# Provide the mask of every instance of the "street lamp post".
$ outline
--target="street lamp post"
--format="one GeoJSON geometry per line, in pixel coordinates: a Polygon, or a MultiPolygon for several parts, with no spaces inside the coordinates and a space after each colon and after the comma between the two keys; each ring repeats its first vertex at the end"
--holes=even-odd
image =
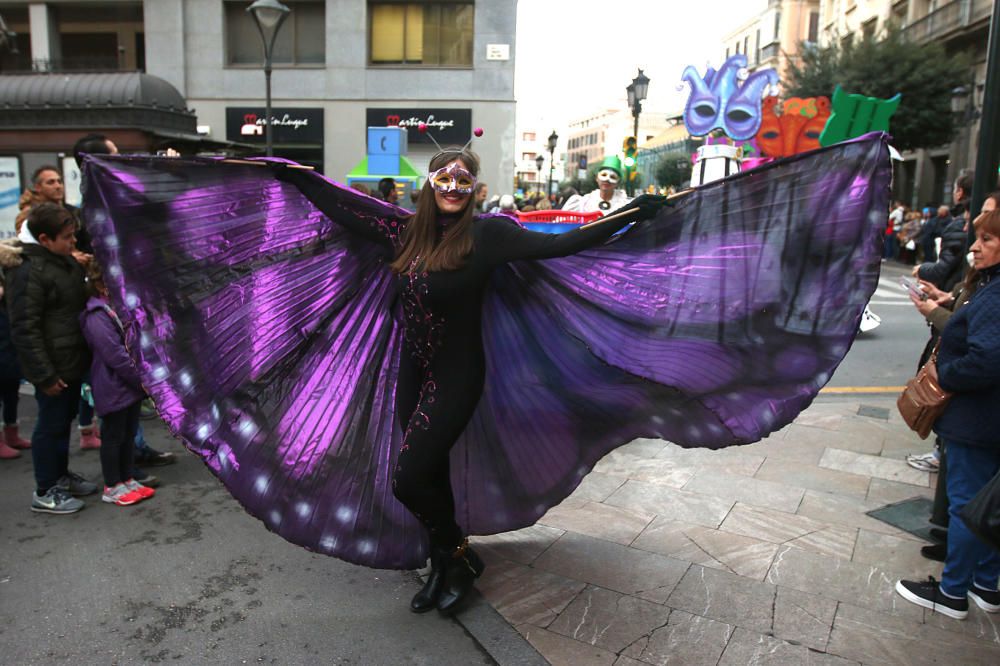
{"type": "MultiPolygon", "coordinates": [[[[638,147],[639,141],[638,133],[639,121],[639,116],[641,112],[641,103],[647,96],[650,79],[645,76],[642,69],[638,69],[638,74],[626,88],[628,104],[631,109],[634,121],[633,132],[636,142],[636,147],[638,147]]],[[[630,197],[633,192],[633,186],[631,182],[627,182],[626,188],[630,197]]]]}
{"type": "Polygon", "coordinates": [[[288,7],[277,0],[256,0],[245,10],[251,14],[256,24],[261,36],[264,48],[264,69],[266,85],[265,132],[266,154],[269,158],[273,154],[272,113],[271,106],[271,77],[273,48],[280,28],[290,11],[288,7]]]}
{"type": "Polygon", "coordinates": [[[554,130],[549,136],[547,140],[547,147],[550,154],[550,163],[547,192],[546,193],[547,197],[551,197],[553,193],[552,188],[553,180],[554,158],[554,151],[557,145],[558,139],[558,134],[554,130]]]}
{"type": "Polygon", "coordinates": [[[542,154],[538,154],[535,160],[537,168],[537,180],[538,190],[540,194],[541,192],[542,177],[541,175],[544,162],[544,157],[542,154]]]}

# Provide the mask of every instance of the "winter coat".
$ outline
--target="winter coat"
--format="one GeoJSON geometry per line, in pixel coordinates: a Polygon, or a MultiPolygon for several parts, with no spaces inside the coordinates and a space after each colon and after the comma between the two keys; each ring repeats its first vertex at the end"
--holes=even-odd
{"type": "Polygon", "coordinates": [[[25,244],[22,251],[23,263],[7,274],[6,296],[11,324],[12,339],[25,378],[40,388],[50,386],[60,379],[68,383],[80,382],[90,365],[90,353],[80,327],[78,318],[87,301],[83,268],[71,256],[56,255],[39,244],[25,244]]]}
{"type": "MultiPolygon", "coordinates": [[[[0,379],[11,380],[21,378],[21,372],[17,357],[16,351],[11,340],[10,320],[7,311],[7,302],[5,294],[0,299],[0,379]]],[[[0,288],[5,288],[5,282],[6,272],[19,265],[22,261],[20,243],[7,241],[0,244],[0,288]]]]}
{"type": "Polygon", "coordinates": [[[952,220],[941,233],[941,249],[936,262],[921,264],[917,274],[919,278],[927,281],[944,291],[950,291],[960,280],[964,272],[967,241],[967,232],[962,229],[965,225],[964,218],[959,217],[952,220]]]}
{"type": "Polygon", "coordinates": [[[93,389],[94,409],[100,417],[131,406],[145,397],[139,374],[126,349],[124,328],[104,299],[91,297],[86,304],[86,310],[80,316],[80,324],[93,355],[91,366],[91,385],[93,389]]]}
{"type": "Polygon", "coordinates": [[[1000,369],[1000,264],[982,271],[981,286],[964,306],[953,314],[941,335],[941,344],[938,354],[937,367],[940,385],[954,394],[940,418],[934,423],[934,430],[943,440],[970,446],[1000,448],[1000,369]]]}

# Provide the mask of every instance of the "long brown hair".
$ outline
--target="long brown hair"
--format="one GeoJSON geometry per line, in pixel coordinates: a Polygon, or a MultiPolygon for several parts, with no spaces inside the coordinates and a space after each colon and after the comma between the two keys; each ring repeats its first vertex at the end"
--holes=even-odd
{"type": "MultiPolygon", "coordinates": [[[[470,193],[458,220],[449,226],[438,243],[437,236],[437,219],[440,213],[435,200],[435,193],[428,179],[421,188],[416,210],[409,220],[402,238],[402,247],[390,267],[397,273],[407,273],[413,268],[429,271],[455,270],[462,267],[473,246],[472,227],[475,211],[474,198],[470,193]]],[[[457,148],[440,152],[431,159],[429,166],[430,173],[456,160],[460,160],[469,172],[478,177],[480,165],[478,156],[469,151],[457,148]]]]}
{"type": "MultiPolygon", "coordinates": [[[[983,229],[996,236],[1000,236],[1000,191],[988,194],[986,198],[993,199],[997,206],[995,210],[981,214],[975,219],[973,223],[975,230],[983,229]]],[[[971,267],[967,274],[963,286],[963,291],[967,297],[972,294],[980,277],[980,273],[975,267],[971,267]]]]}

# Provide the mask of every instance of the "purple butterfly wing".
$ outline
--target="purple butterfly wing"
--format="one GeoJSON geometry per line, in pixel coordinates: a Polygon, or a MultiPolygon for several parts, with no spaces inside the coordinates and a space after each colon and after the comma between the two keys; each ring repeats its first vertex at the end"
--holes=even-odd
{"type": "Polygon", "coordinates": [[[847,353],[878,278],[881,234],[888,203],[891,170],[884,136],[876,135],[786,160],[697,190],[652,220],[635,226],[611,243],[565,258],[513,264],[496,271],[483,311],[488,374],[485,396],[452,457],[452,480],[462,525],[472,533],[490,533],[529,525],[570,493],[601,456],[634,437],[660,437],[683,446],[718,447],[754,442],[790,423],[814,398],[847,353]]]}
{"type": "MultiPolygon", "coordinates": [[[[393,315],[395,288],[380,247],[354,238],[316,210],[293,186],[273,180],[270,168],[199,161],[140,158],[89,158],[86,167],[85,215],[115,305],[131,323],[133,356],[138,361],[145,385],[167,425],[210,468],[244,507],[282,537],[311,549],[372,567],[411,568],[420,565],[425,537],[419,524],[392,495],[389,480],[401,438],[392,413],[401,332],[393,315]]],[[[378,207],[379,202],[344,191],[357,206],[378,207]]]]}

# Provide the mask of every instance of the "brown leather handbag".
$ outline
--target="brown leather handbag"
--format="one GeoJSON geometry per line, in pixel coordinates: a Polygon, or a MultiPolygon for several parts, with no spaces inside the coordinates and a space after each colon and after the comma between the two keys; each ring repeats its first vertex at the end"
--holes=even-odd
{"type": "Polygon", "coordinates": [[[929,359],[913,378],[909,381],[897,401],[897,407],[906,424],[923,439],[927,438],[931,431],[934,423],[944,411],[952,394],[940,387],[936,370],[937,350],[936,346],[929,359]]]}

